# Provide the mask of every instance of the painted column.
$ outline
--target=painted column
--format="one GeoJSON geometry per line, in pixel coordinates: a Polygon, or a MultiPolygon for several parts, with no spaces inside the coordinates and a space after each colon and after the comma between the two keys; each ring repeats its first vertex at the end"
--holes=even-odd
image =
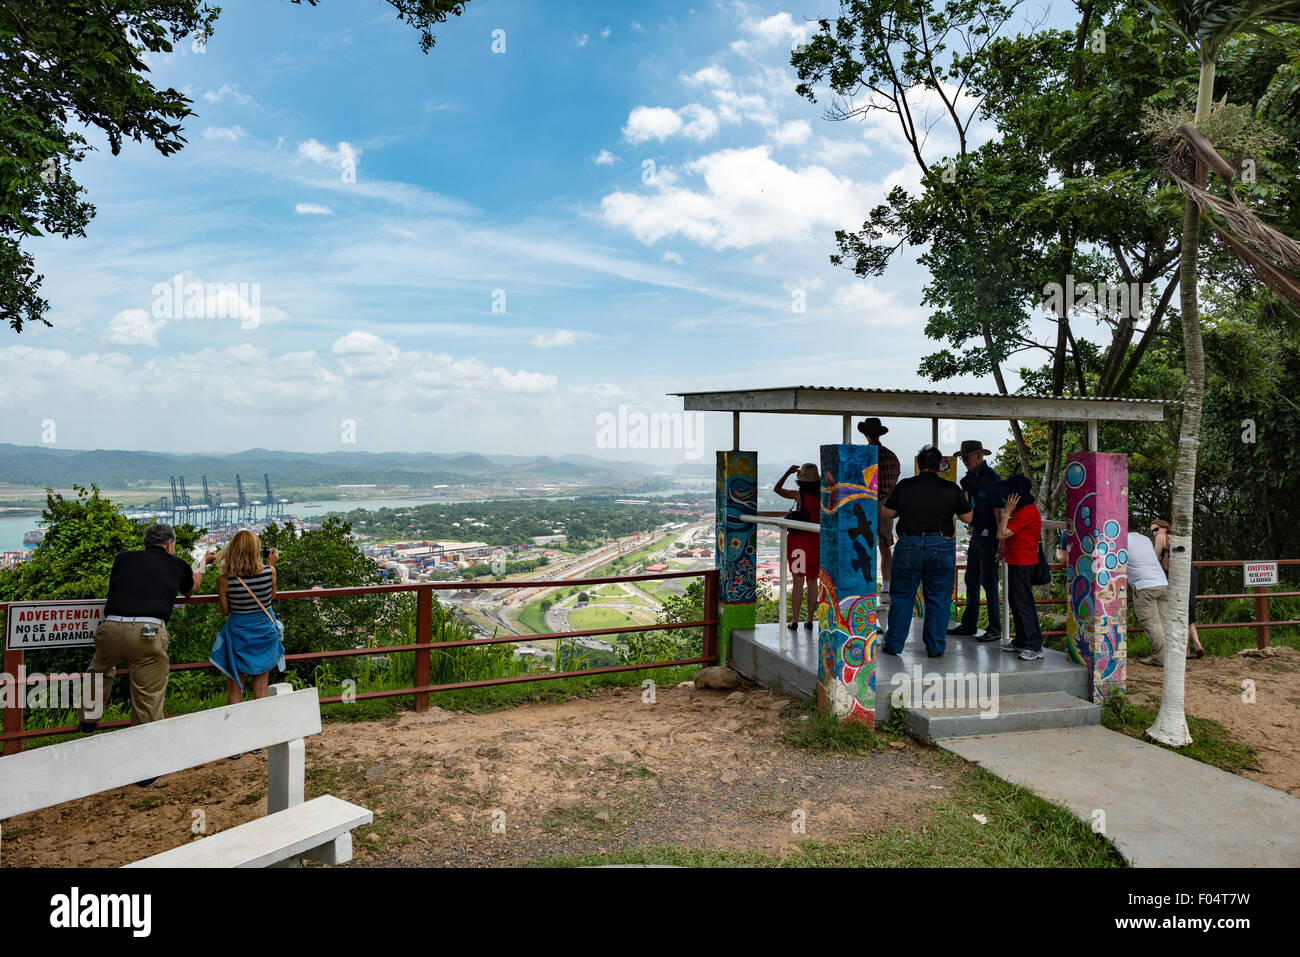
{"type": "Polygon", "coordinates": [[[819,656],[817,696],[820,709],[845,721],[858,721],[874,726],[875,704],[875,671],[877,652],[876,532],[877,518],[877,447],[869,445],[843,444],[821,446],[820,561],[818,600],[819,656]]]}
{"type": "Polygon", "coordinates": [[[755,628],[757,525],[740,521],[740,515],[757,515],[757,453],[750,451],[717,451],[716,456],[716,537],[715,566],[719,571],[719,600],[718,651],[720,664],[729,663],[730,633],[735,628],[755,628]]]}
{"type": "Polygon", "coordinates": [[[1079,452],[1067,456],[1067,624],[1066,649],[1071,659],[1088,667],[1090,699],[1101,705],[1125,689],[1126,661],[1128,472],[1126,454],[1079,452]]]}

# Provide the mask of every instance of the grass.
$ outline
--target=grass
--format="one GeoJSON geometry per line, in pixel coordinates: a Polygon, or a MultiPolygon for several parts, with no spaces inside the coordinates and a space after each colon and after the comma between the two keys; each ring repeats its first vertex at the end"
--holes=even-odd
{"type": "Polygon", "coordinates": [[[882,727],[883,735],[875,732],[865,724],[855,722],[841,723],[838,718],[821,712],[817,707],[815,699],[809,698],[799,702],[792,711],[788,728],[785,734],[785,741],[792,746],[821,755],[834,754],[866,754],[887,749],[892,734],[882,727]]]}
{"type": "Polygon", "coordinates": [[[598,606],[594,607],[586,606],[571,610],[569,614],[570,627],[576,631],[626,627],[650,623],[619,609],[598,606]]]}
{"type": "MultiPolygon", "coordinates": [[[[927,751],[926,758],[952,767],[960,773],[955,787],[930,816],[909,825],[888,827],[876,832],[850,834],[838,841],[810,838],[793,845],[788,855],[779,856],[756,850],[712,850],[668,846],[631,848],[607,853],[551,857],[528,863],[535,867],[589,866],[603,864],[658,864],[685,867],[798,867],[802,868],[971,867],[1124,867],[1126,862],[1111,844],[1071,813],[943,752],[927,751]],[[979,812],[989,823],[981,824],[971,816],[979,812]]],[[[817,833],[815,809],[807,821],[811,833],[817,833]]]]}
{"type": "Polygon", "coordinates": [[[1191,745],[1175,748],[1146,739],[1145,731],[1154,723],[1158,708],[1149,708],[1131,703],[1122,695],[1118,695],[1102,710],[1102,725],[1110,730],[1153,743],[1186,757],[1235,773],[1252,766],[1258,754],[1252,747],[1234,741],[1227,730],[1219,722],[1187,715],[1188,727],[1193,739],[1191,745]]]}

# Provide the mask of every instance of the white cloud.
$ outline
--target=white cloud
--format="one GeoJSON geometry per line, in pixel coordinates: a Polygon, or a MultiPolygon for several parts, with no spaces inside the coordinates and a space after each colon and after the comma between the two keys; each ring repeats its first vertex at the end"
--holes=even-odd
{"type": "Polygon", "coordinates": [[[568,346],[576,344],[576,334],[573,330],[561,329],[550,333],[539,334],[531,338],[531,344],[538,348],[548,348],[562,346],[568,346]]]}
{"type": "Polygon", "coordinates": [[[738,52],[748,52],[752,46],[765,47],[784,42],[792,45],[805,41],[812,27],[805,24],[796,24],[789,12],[780,12],[762,19],[749,19],[742,22],[741,30],[753,38],[753,45],[746,41],[738,41],[731,46],[738,52]]]}
{"type": "Polygon", "coordinates": [[[118,312],[109,322],[105,331],[105,340],[114,345],[155,347],[159,344],[157,332],[167,324],[165,319],[154,319],[146,310],[136,308],[118,312]]]}
{"type": "Polygon", "coordinates": [[[231,127],[210,126],[204,129],[204,136],[209,139],[222,139],[231,142],[235,142],[245,135],[245,131],[239,125],[231,127]]]}
{"type": "Polygon", "coordinates": [[[835,228],[865,219],[870,205],[866,189],[815,164],[796,170],[772,160],[769,147],[761,147],[721,150],[687,164],[685,170],[703,177],[706,189],[701,191],[656,184],[657,192],[650,195],[616,192],[602,199],[603,216],[609,224],[629,229],[638,239],[648,244],[674,234],[714,248],[746,247],[776,240],[805,240],[816,227],[835,228]]]}
{"type": "Polygon", "coordinates": [[[678,134],[699,141],[707,138],[717,131],[719,124],[717,114],[696,102],[675,110],[664,107],[636,107],[630,112],[627,123],[622,132],[629,142],[636,144],[652,139],[663,141],[669,137],[678,134]]]}
{"type": "Polygon", "coordinates": [[[295,206],[295,213],[302,215],[332,215],[333,211],[330,207],[326,205],[307,203],[300,203],[295,206]]]}
{"type": "Polygon", "coordinates": [[[610,26],[605,26],[600,32],[601,37],[604,39],[608,39],[612,31],[610,26]]]}
{"type": "Polygon", "coordinates": [[[690,75],[683,75],[683,79],[688,83],[694,85],[704,85],[712,87],[729,87],[731,83],[731,77],[727,70],[715,64],[701,69],[690,75]]]}
{"type": "Polygon", "coordinates": [[[576,42],[579,47],[584,47],[587,45],[589,38],[589,34],[582,34],[580,37],[576,38],[576,42]]]}
{"type": "Polygon", "coordinates": [[[229,99],[243,106],[252,105],[254,101],[251,97],[241,92],[235,84],[225,83],[217,91],[208,91],[203,94],[203,99],[210,103],[217,103],[229,99]]]}
{"type": "Polygon", "coordinates": [[[331,150],[313,138],[301,143],[298,148],[299,156],[319,164],[332,168],[341,170],[356,166],[362,152],[347,142],[340,142],[335,150],[331,150]]]}
{"type": "Polygon", "coordinates": [[[597,156],[593,158],[593,162],[599,165],[611,165],[618,161],[618,158],[608,150],[602,149],[597,156]]]}
{"type": "Polygon", "coordinates": [[[807,120],[799,119],[784,123],[772,133],[771,138],[777,146],[801,145],[811,137],[812,133],[811,125],[807,120]]]}
{"type": "Polygon", "coordinates": [[[447,393],[478,391],[486,393],[541,393],[553,391],[557,384],[555,376],[521,370],[513,372],[501,367],[491,367],[476,358],[458,359],[448,354],[419,351],[403,351],[390,342],[368,332],[354,330],[336,341],[331,350],[345,379],[379,391],[395,404],[404,401],[401,396],[429,398],[447,393]]]}
{"type": "Polygon", "coordinates": [[[872,157],[872,150],[866,143],[858,140],[838,140],[819,136],[817,143],[808,153],[812,158],[829,165],[836,166],[852,161],[863,160],[872,157]]]}
{"type": "Polygon", "coordinates": [[[899,329],[905,328],[920,329],[928,318],[928,313],[923,309],[898,303],[894,292],[880,289],[871,282],[858,281],[837,287],[832,295],[832,305],[835,310],[875,327],[899,329]]]}
{"type": "Polygon", "coordinates": [[[633,20],[630,24],[631,29],[635,31],[642,31],[643,27],[641,23],[634,21],[633,20]]]}
{"type": "Polygon", "coordinates": [[[670,251],[665,251],[662,257],[665,262],[672,262],[680,265],[684,263],[684,259],[677,253],[670,251]]]}

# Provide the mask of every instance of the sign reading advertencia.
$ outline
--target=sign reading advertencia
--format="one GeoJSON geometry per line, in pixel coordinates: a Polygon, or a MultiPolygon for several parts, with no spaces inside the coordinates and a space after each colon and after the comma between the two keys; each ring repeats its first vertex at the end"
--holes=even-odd
{"type": "Polygon", "coordinates": [[[1243,562],[1244,583],[1246,587],[1273,585],[1279,583],[1278,570],[1278,565],[1276,561],[1243,562]]]}
{"type": "Polygon", "coordinates": [[[102,619],[106,603],[106,599],[91,599],[45,602],[17,602],[9,605],[6,615],[6,650],[26,650],[94,645],[94,632],[102,619]]]}

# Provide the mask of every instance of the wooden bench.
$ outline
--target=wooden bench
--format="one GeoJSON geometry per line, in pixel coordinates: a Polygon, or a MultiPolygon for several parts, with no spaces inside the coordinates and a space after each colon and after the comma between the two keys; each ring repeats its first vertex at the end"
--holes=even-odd
{"type": "Polygon", "coordinates": [[[289,684],[275,684],[267,698],[170,718],[0,758],[0,820],[197,766],[259,748],[268,749],[267,816],[128,865],[132,867],[237,867],[300,866],[304,858],[334,864],[349,862],[352,855],[351,829],[372,823],[372,812],[329,795],[305,801],[305,736],[321,732],[319,700],[316,688],[294,691],[289,684]]]}

